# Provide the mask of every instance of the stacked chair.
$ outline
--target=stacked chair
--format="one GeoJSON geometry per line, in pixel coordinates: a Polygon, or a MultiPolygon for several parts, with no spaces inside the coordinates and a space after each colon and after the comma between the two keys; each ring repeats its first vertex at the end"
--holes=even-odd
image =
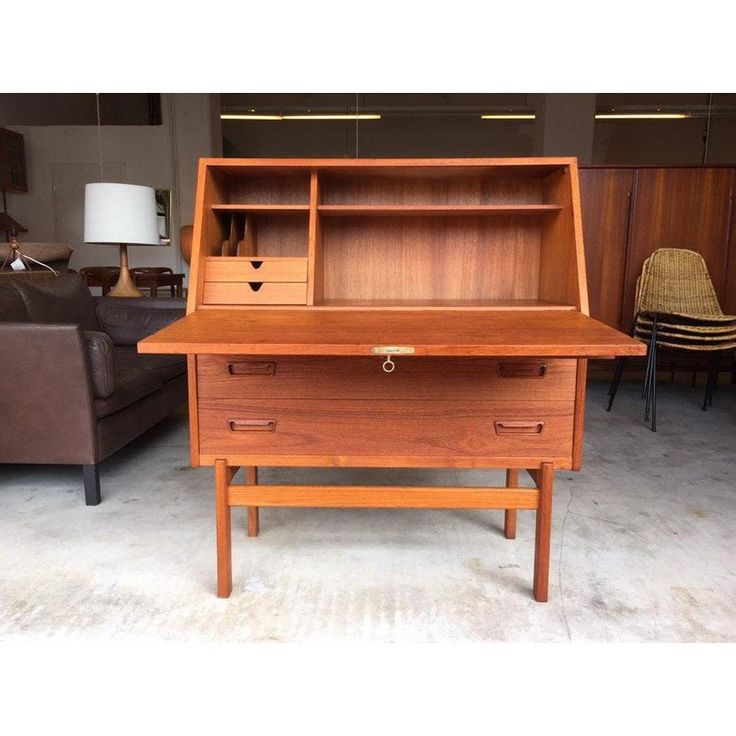
{"type": "MultiPolygon", "coordinates": [[[[657,347],[679,350],[710,353],[710,363],[702,410],[706,410],[712,404],[722,353],[736,349],[736,315],[724,315],[717,298],[705,262],[700,254],[686,249],[665,248],[655,251],[644,263],[642,272],[637,281],[634,321],[631,330],[632,335],[648,344],[644,385],[642,395],[645,400],[645,422],[651,417],[651,429],[656,432],[656,393],[657,347]]],[[[609,402],[607,410],[611,410],[624,370],[626,359],[620,358],[609,391],[609,402]]]]}

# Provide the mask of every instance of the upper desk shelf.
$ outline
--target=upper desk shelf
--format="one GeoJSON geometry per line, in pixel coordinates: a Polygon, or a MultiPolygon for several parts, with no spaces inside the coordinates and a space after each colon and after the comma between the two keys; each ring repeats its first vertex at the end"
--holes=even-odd
{"type": "Polygon", "coordinates": [[[202,308],[296,305],[331,308],[430,305],[494,309],[494,304],[529,309],[529,304],[587,312],[577,162],[569,158],[529,159],[204,159],[200,162],[194,232],[189,312],[202,308]]]}
{"type": "MultiPolygon", "coordinates": [[[[341,216],[480,216],[507,215],[534,215],[556,213],[562,210],[561,206],[549,204],[529,205],[524,204],[488,205],[400,205],[393,204],[366,205],[318,205],[316,210],[319,215],[332,217],[341,216]]],[[[216,204],[211,206],[214,212],[239,213],[293,214],[301,212],[308,213],[310,209],[307,205],[239,204],[216,204]]]]}

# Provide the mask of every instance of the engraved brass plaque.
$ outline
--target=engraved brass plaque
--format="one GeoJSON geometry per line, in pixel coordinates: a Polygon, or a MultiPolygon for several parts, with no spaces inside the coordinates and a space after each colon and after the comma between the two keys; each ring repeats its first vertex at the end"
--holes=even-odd
{"type": "Polygon", "coordinates": [[[371,348],[371,353],[378,355],[406,355],[415,353],[415,348],[412,346],[376,346],[371,348]]]}

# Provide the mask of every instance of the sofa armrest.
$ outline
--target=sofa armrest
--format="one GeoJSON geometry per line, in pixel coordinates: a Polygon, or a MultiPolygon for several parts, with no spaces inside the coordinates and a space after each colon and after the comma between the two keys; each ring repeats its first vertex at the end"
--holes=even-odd
{"type": "Polygon", "coordinates": [[[115,346],[135,346],[138,342],[184,316],[185,312],[183,301],[178,300],[138,299],[131,300],[127,299],[122,303],[120,298],[99,298],[96,305],[97,316],[103,331],[109,335],[115,346]]]}
{"type": "Polygon", "coordinates": [[[92,384],[95,398],[108,398],[115,391],[116,385],[115,359],[112,339],[105,332],[89,331],[84,331],[92,384]]]}
{"type": "Polygon", "coordinates": [[[94,404],[86,345],[81,329],[73,324],[1,323],[0,328],[0,414],[2,418],[2,440],[0,444],[0,462],[26,463],[94,464],[97,460],[97,437],[94,404]]]}

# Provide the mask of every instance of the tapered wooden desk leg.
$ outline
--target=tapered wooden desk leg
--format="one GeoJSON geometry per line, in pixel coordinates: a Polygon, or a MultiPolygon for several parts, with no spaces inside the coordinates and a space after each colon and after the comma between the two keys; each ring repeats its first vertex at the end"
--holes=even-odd
{"type": "Polygon", "coordinates": [[[231,526],[231,510],[228,498],[228,489],[230,481],[230,475],[226,460],[216,459],[215,464],[215,492],[217,559],[217,596],[223,598],[229,597],[232,590],[231,526]]]}
{"type": "MultiPolygon", "coordinates": [[[[504,521],[504,534],[507,539],[516,539],[517,509],[506,509],[504,521]]],[[[506,488],[518,488],[519,469],[507,469],[506,474],[506,488]]]]}
{"type": "Polygon", "coordinates": [[[548,602],[548,592],[550,557],[551,529],[553,484],[553,463],[542,463],[541,470],[537,475],[539,492],[539,504],[536,514],[536,526],[533,594],[536,602],[548,602]]]}
{"type": "MultiPolygon", "coordinates": [[[[248,537],[257,537],[259,533],[259,507],[247,507],[247,528],[248,537]]],[[[251,466],[246,468],[246,485],[256,485],[258,481],[257,467],[251,466]]]]}

